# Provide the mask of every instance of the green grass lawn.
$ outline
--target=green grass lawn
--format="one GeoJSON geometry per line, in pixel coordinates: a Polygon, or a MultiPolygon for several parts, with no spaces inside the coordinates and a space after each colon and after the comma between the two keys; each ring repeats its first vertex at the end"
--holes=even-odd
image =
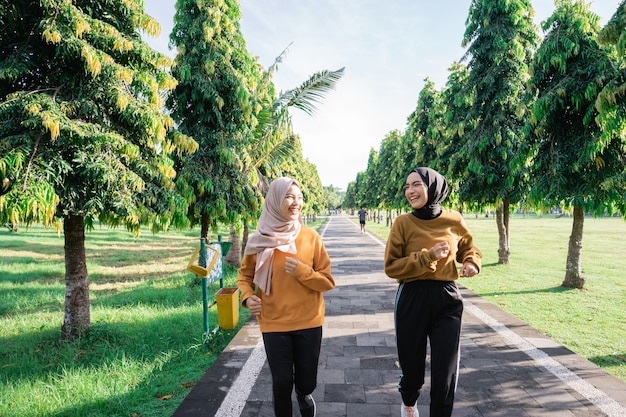
{"type": "MultiPolygon", "coordinates": [[[[564,275],[569,236],[571,232],[572,218],[566,216],[559,218],[552,216],[515,216],[511,218],[510,245],[510,265],[497,264],[498,234],[494,219],[481,216],[466,215],[466,221],[473,234],[477,245],[483,253],[483,267],[479,276],[459,280],[461,284],[577,353],[595,363],[622,380],[626,381],[626,249],[624,243],[626,232],[626,222],[620,218],[585,218],[583,239],[582,268],[586,283],[583,290],[561,288],[564,275]]],[[[368,221],[366,228],[384,239],[388,236],[389,227],[368,221]]]]}

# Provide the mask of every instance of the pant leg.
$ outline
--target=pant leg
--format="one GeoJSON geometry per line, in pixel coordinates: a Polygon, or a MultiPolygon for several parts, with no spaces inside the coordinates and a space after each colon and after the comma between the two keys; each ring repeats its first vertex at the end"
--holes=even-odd
{"type": "Polygon", "coordinates": [[[441,288],[438,300],[439,306],[432,306],[437,309],[430,333],[431,355],[431,394],[430,417],[450,417],[452,413],[459,368],[459,347],[463,306],[461,294],[454,282],[450,282],[441,288]]]}
{"type": "Polygon", "coordinates": [[[399,362],[402,373],[398,388],[404,404],[410,406],[415,404],[420,394],[420,390],[424,383],[427,337],[430,318],[429,297],[426,290],[427,286],[422,280],[408,283],[401,283],[396,294],[395,316],[396,342],[399,362]]]}
{"type": "Polygon", "coordinates": [[[273,398],[275,417],[292,417],[292,402],[291,398],[294,382],[294,369],[293,340],[289,332],[273,332],[271,333],[263,333],[263,338],[268,362],[272,377],[273,398]]]}
{"type": "Polygon", "coordinates": [[[317,383],[317,375],[322,337],[322,326],[314,328],[302,330],[293,332],[295,390],[297,396],[302,397],[310,394],[315,390],[317,383]]]}

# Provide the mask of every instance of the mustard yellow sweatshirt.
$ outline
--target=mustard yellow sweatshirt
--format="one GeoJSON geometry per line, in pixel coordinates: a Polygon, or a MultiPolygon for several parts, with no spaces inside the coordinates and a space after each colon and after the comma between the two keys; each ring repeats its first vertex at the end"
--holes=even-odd
{"type": "Polygon", "coordinates": [[[262,299],[262,312],[257,318],[262,332],[280,332],[307,329],[322,326],[324,321],[325,306],[322,292],[330,290],[335,287],[334,279],[331,274],[331,262],[320,235],[313,229],[303,225],[300,232],[295,241],[297,254],[285,253],[279,250],[274,250],[270,296],[260,290],[256,291],[253,281],[256,262],[256,255],[245,255],[239,270],[237,285],[241,293],[241,302],[255,294],[262,299]],[[286,274],[285,269],[285,263],[286,257],[297,258],[300,262],[292,274],[286,274]]]}
{"type": "Polygon", "coordinates": [[[458,273],[455,260],[462,265],[465,261],[472,261],[480,271],[482,254],[474,245],[473,238],[462,216],[457,211],[444,209],[439,217],[429,220],[419,219],[410,213],[399,216],[394,221],[387,241],[384,262],[385,273],[391,278],[395,279],[399,282],[408,282],[418,280],[433,280],[452,281],[458,279],[458,273]],[[445,240],[450,244],[450,252],[448,257],[437,261],[431,257],[430,250],[435,244],[445,240]]]}

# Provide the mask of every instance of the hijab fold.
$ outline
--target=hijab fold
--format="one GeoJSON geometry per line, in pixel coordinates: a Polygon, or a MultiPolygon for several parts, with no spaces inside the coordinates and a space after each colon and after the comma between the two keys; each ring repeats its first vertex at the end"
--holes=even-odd
{"type": "Polygon", "coordinates": [[[439,217],[442,211],[440,203],[444,201],[448,193],[448,184],[444,176],[433,169],[426,167],[420,167],[411,171],[418,173],[427,187],[428,193],[428,200],[425,206],[419,209],[414,209],[412,213],[415,217],[425,220],[430,220],[439,217]]]}
{"type": "Polygon", "coordinates": [[[281,213],[281,206],[288,190],[294,184],[299,187],[298,181],[290,178],[282,177],[272,181],[265,199],[257,230],[248,240],[244,254],[257,254],[254,278],[253,282],[266,294],[270,295],[274,249],[287,253],[297,253],[295,240],[301,229],[301,224],[299,220],[289,221],[285,219],[281,213]]]}

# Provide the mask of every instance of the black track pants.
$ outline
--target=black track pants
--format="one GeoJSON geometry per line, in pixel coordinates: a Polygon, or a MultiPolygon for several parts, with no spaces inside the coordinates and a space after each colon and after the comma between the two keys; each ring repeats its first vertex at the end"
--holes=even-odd
{"type": "Polygon", "coordinates": [[[463,306],[461,294],[455,282],[427,280],[419,280],[400,284],[396,296],[395,317],[396,339],[399,361],[402,373],[399,384],[399,389],[404,405],[415,405],[424,382],[427,347],[427,340],[430,340],[431,354],[431,394],[430,417],[451,417],[457,380],[459,361],[459,344],[463,306]]]}
{"type": "Polygon", "coordinates": [[[316,387],[317,381],[317,373],[322,337],[322,327],[286,332],[280,332],[262,333],[268,362],[272,377],[274,409],[276,417],[292,417],[292,404],[291,395],[295,383],[296,395],[301,397],[312,393],[316,387]]]}

